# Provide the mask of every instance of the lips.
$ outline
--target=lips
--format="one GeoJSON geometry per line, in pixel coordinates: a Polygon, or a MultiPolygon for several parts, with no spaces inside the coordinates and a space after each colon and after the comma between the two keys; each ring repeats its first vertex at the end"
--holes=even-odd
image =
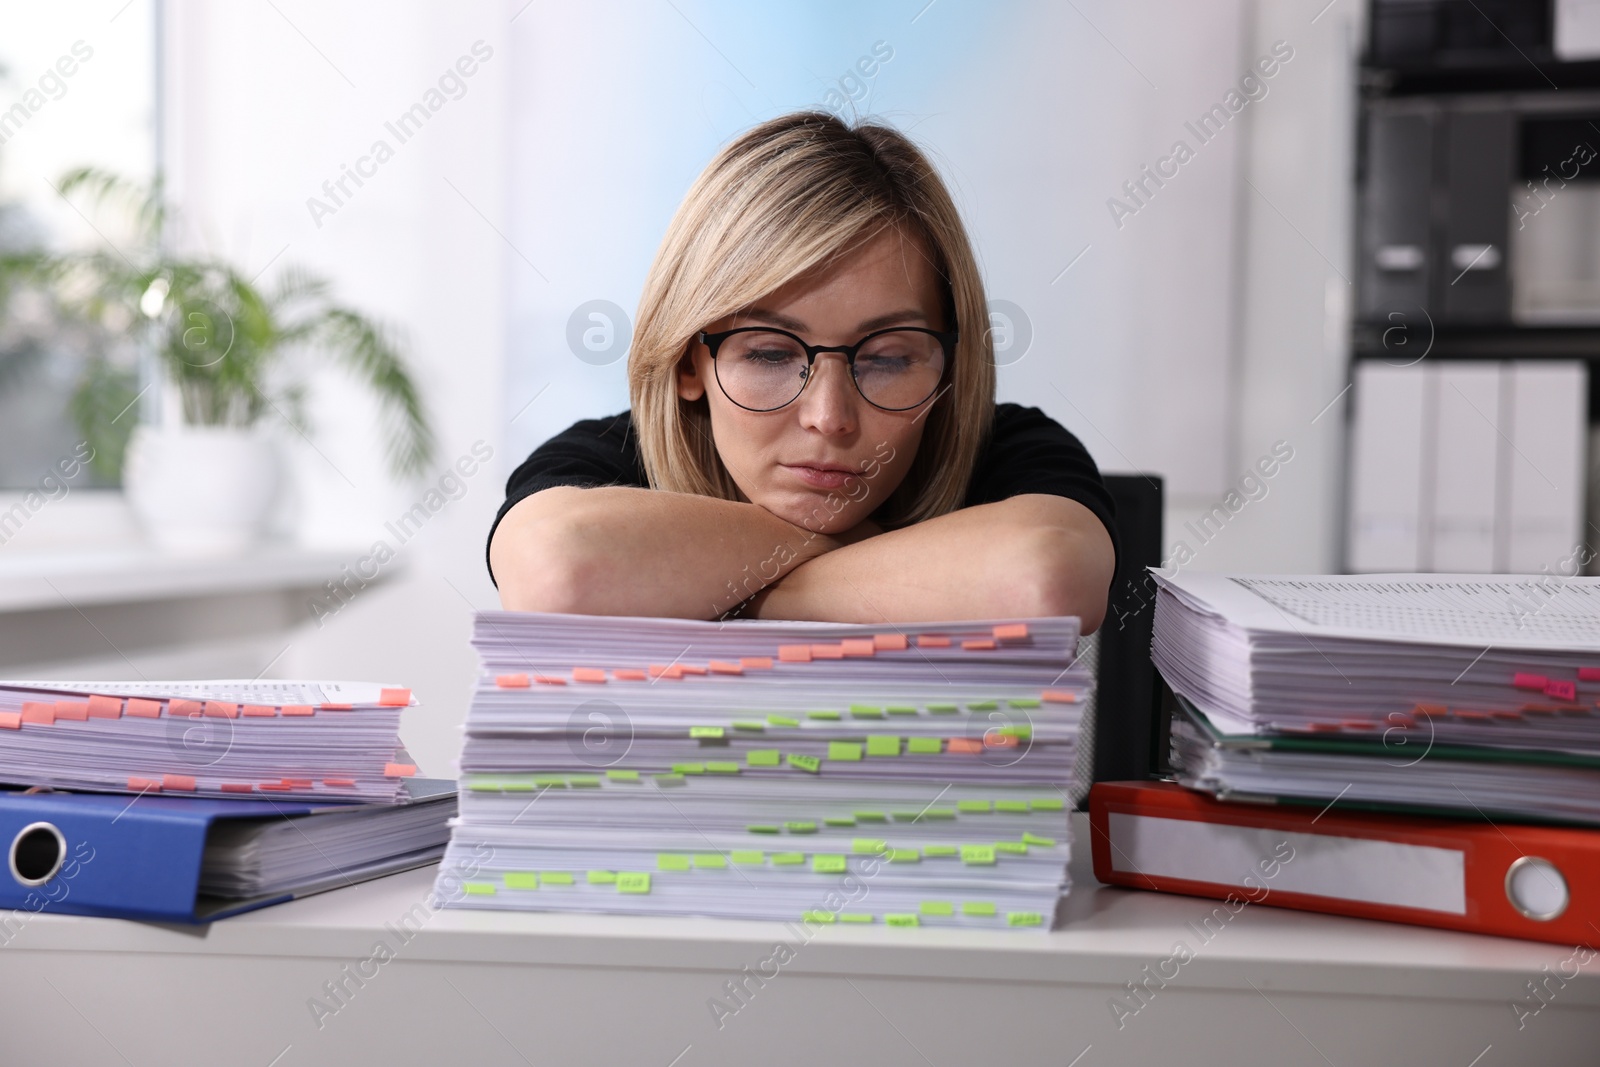
{"type": "Polygon", "coordinates": [[[802,462],[794,464],[787,464],[787,466],[802,467],[807,467],[815,470],[851,474],[856,473],[855,468],[833,464],[802,462]]]}

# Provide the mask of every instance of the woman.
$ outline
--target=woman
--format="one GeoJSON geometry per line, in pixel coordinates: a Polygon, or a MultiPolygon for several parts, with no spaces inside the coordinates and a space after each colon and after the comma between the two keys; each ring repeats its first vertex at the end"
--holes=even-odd
{"type": "Polygon", "coordinates": [[[1115,561],[1113,506],[1092,461],[1076,438],[1036,409],[994,403],[995,375],[984,292],[969,242],[948,192],[922,153],[897,131],[878,125],[847,126],[829,114],[800,113],[765,122],[727,145],[697,179],[671,224],[644,285],[628,367],[631,411],[578,423],[537,448],[512,476],[487,548],[491,571],[506,609],[708,619],[750,617],[866,622],[1077,615],[1091,632],[1103,619],[1115,561]]]}

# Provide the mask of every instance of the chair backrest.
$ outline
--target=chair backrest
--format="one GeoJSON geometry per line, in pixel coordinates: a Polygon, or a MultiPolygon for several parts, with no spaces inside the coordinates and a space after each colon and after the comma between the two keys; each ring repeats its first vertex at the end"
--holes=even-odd
{"type": "Polygon", "coordinates": [[[1104,474],[1103,479],[1115,502],[1119,544],[1118,567],[1112,583],[1106,618],[1096,635],[1096,688],[1093,734],[1093,781],[1143,779],[1166,768],[1168,738],[1151,651],[1155,586],[1146,568],[1162,564],[1164,488],[1161,476],[1153,474],[1104,474]]]}

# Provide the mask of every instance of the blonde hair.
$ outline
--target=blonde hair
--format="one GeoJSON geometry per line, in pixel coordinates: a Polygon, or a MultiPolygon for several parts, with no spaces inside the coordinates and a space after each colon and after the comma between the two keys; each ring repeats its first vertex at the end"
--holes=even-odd
{"type": "Polygon", "coordinates": [[[738,500],[738,491],[713,444],[707,398],[687,402],[677,393],[677,370],[699,330],[747,307],[790,281],[826,265],[888,227],[899,227],[924,241],[940,283],[947,329],[960,328],[959,342],[937,399],[932,402],[917,454],[901,484],[873,514],[885,529],[912,524],[958,509],[993,420],[995,379],[987,307],[977,264],[955,205],[929,161],[911,141],[893,128],[868,122],[851,126],[824,112],[801,112],[766,121],[743,134],[719,152],[693,184],[670,224],[644,284],[627,368],[634,427],[643,466],[652,488],[738,500]]]}

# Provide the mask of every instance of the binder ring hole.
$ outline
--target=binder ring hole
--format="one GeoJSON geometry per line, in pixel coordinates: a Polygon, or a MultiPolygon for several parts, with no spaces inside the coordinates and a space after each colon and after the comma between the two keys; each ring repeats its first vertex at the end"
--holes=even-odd
{"type": "Polygon", "coordinates": [[[56,825],[45,822],[37,822],[24,827],[13,840],[9,852],[9,867],[12,877],[23,886],[40,885],[50,880],[61,868],[66,854],[66,841],[56,825]]]}
{"type": "Polygon", "coordinates": [[[1506,874],[1505,889],[1508,900],[1521,915],[1534,921],[1550,921],[1561,915],[1567,907],[1570,895],[1566,881],[1554,864],[1542,858],[1522,856],[1510,865],[1506,874]]]}

